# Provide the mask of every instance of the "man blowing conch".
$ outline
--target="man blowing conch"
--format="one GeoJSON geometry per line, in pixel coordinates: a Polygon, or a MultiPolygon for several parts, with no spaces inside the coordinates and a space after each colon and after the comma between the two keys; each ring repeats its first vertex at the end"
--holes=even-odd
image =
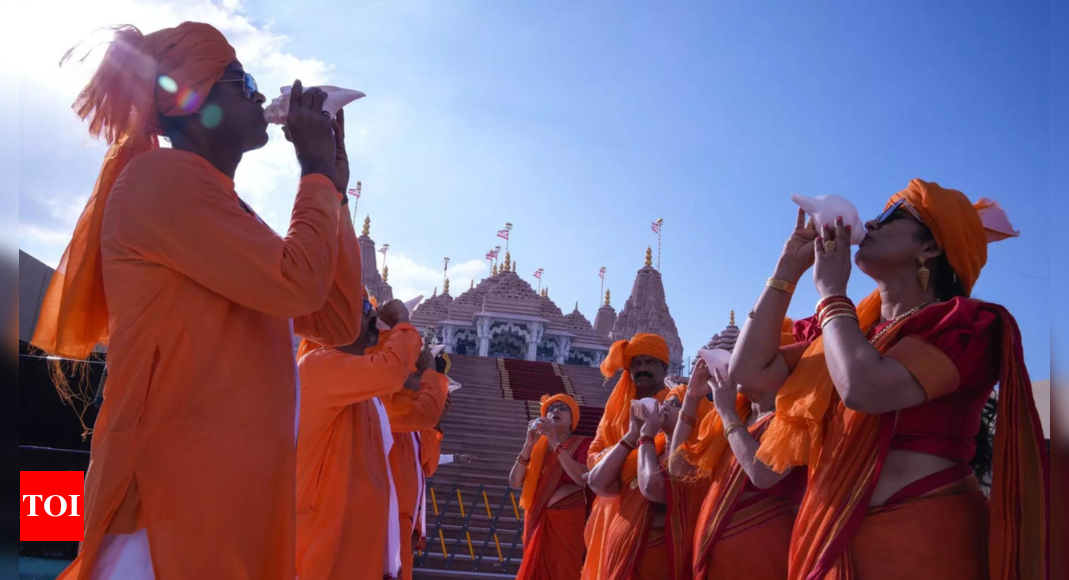
{"type": "Polygon", "coordinates": [[[84,361],[100,344],[108,347],[109,380],[96,424],[86,485],[85,538],[78,557],[60,579],[224,578],[293,579],[295,572],[295,437],[299,392],[292,347],[292,332],[324,345],[352,344],[360,329],[362,298],[359,251],[345,204],[348,170],[341,127],[322,112],[325,92],[294,85],[287,123],[302,172],[286,236],[279,237],[239,198],[232,179],[244,154],[267,144],[264,98],[224,37],[208,24],[185,23],[147,35],[130,26],[122,27],[74,107],[94,136],[103,136],[110,146],[94,189],[46,295],[32,345],[53,356],[84,361]],[[159,149],[159,136],[168,137],[173,148],[159,149]]]}

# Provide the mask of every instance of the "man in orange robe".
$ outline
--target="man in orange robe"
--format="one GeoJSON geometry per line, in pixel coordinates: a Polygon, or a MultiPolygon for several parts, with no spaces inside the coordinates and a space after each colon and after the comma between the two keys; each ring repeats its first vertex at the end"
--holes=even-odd
{"type": "Polygon", "coordinates": [[[399,544],[387,531],[398,529],[396,519],[388,461],[392,438],[384,407],[377,397],[388,397],[401,389],[406,375],[419,356],[421,341],[418,331],[408,323],[408,310],[397,299],[384,305],[380,316],[394,328],[372,355],[364,352],[378,341],[377,319],[369,302],[365,308],[370,317],[361,336],[349,347],[328,348],[302,343],[299,364],[303,394],[297,456],[297,573],[302,580],[350,579],[355,580],[381,580],[384,576],[395,577],[399,566],[399,544]]]}
{"type": "Polygon", "coordinates": [[[95,431],[86,485],[85,538],[79,555],[60,579],[223,578],[292,579],[295,571],[295,442],[299,390],[293,352],[292,331],[325,345],[350,344],[359,332],[362,300],[359,252],[344,200],[349,167],[335,156],[343,152],[340,127],[321,112],[325,93],[295,85],[288,123],[302,171],[289,230],[280,238],[235,193],[233,177],[243,154],[268,142],[261,95],[236,58],[233,49],[216,29],[204,24],[186,23],[147,35],[130,26],[120,28],[103,61],[76,104],[77,113],[111,144],[95,187],[45,297],[32,344],[49,355],[84,361],[98,345],[108,345],[109,378],[95,431]],[[196,113],[206,106],[223,113],[210,129],[196,113]],[[160,135],[170,138],[172,149],[158,149],[160,135]]]}
{"type": "Polygon", "coordinates": [[[433,359],[429,350],[424,350],[416,369],[404,382],[404,388],[384,400],[394,438],[394,446],[390,454],[390,463],[398,501],[401,554],[401,580],[411,580],[414,557],[413,550],[424,529],[423,516],[425,512],[424,481],[425,474],[421,432],[433,428],[439,423],[448,395],[448,382],[446,376],[433,368],[433,359]]]}
{"type": "MultiPolygon", "coordinates": [[[[653,334],[638,334],[629,341],[619,341],[613,344],[601,368],[603,376],[610,377],[620,370],[624,371],[608,401],[594,441],[589,448],[588,464],[591,468],[589,483],[592,490],[598,495],[586,531],[588,551],[583,572],[583,580],[650,580],[664,577],[667,561],[664,529],[650,530],[657,506],[643,496],[638,484],[638,442],[640,425],[632,417],[632,402],[650,397],[662,404],[670,391],[663,385],[669,362],[669,350],[663,338],[653,334]]],[[[666,442],[663,433],[654,442],[657,456],[664,452],[666,442]]]]}

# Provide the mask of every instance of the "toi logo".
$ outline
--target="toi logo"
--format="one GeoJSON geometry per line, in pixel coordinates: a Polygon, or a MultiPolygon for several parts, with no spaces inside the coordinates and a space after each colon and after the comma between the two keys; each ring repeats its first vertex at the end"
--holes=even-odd
{"type": "Polygon", "coordinates": [[[20,472],[20,497],[21,501],[20,524],[20,541],[82,541],[84,534],[84,472],[76,471],[61,471],[57,472],[20,472]]]}

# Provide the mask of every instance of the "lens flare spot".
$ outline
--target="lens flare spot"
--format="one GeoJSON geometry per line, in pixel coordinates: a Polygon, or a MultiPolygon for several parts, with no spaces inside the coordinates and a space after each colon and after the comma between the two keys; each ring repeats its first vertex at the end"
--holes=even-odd
{"type": "Polygon", "coordinates": [[[200,113],[200,119],[203,126],[210,129],[217,127],[223,121],[223,112],[221,108],[214,104],[210,104],[205,106],[200,113]]]}
{"type": "Polygon", "coordinates": [[[158,80],[158,83],[161,88],[169,93],[176,93],[178,90],[178,86],[176,82],[170,77],[165,75],[161,75],[158,80]]]}
{"type": "Polygon", "coordinates": [[[196,111],[202,100],[195,90],[187,88],[188,89],[183,89],[178,93],[177,100],[178,105],[184,110],[189,113],[196,111]]]}

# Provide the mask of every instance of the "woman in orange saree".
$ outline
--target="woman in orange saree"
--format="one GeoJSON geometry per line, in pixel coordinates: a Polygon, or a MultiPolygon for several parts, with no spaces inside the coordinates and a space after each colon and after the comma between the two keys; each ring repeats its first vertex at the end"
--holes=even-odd
{"type": "Polygon", "coordinates": [[[510,474],[510,486],[523,488],[520,503],[525,513],[523,559],[517,580],[576,580],[580,576],[585,552],[583,538],[587,509],[585,488],[586,458],[591,438],[572,435],[580,417],[578,405],[572,397],[562,394],[543,398],[541,409],[542,418],[531,422],[525,445],[510,474]]]}
{"type": "Polygon", "coordinates": [[[745,326],[731,362],[731,375],[750,393],[777,393],[776,418],[763,437],[757,458],[780,471],[803,464],[810,467],[809,484],[792,534],[788,578],[792,580],[913,578],[920,579],[1045,579],[1049,577],[1047,456],[1015,321],[1003,307],[968,298],[986,260],[988,243],[1017,235],[999,205],[987,199],[973,205],[963,193],[916,179],[889,201],[883,213],[869,223],[855,260],[859,268],[875,280],[879,289],[855,307],[845,294],[851,271],[850,228],[841,223],[806,226],[801,213],[775,272],[745,326]],[[821,297],[815,319],[809,320],[809,336],[801,344],[778,349],[777,330],[799,277],[815,263],[815,282],[821,297]],[[984,416],[996,382],[1000,385],[993,449],[984,416]],[[990,502],[980,488],[988,473],[993,473],[990,502]]]}

